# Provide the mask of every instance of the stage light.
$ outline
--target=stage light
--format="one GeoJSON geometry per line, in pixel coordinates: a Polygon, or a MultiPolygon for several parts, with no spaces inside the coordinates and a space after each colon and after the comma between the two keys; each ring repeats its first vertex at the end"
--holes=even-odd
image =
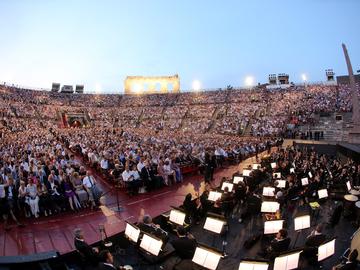
{"type": "Polygon", "coordinates": [[[255,78],[251,76],[247,76],[245,79],[245,85],[248,87],[254,86],[255,82],[255,78]]]}
{"type": "Polygon", "coordinates": [[[306,74],[302,74],[301,77],[304,82],[308,81],[307,80],[307,78],[306,74]]]}
{"type": "Polygon", "coordinates": [[[194,80],[192,84],[192,87],[194,91],[199,91],[201,88],[201,84],[199,80],[194,80]]]}
{"type": "Polygon", "coordinates": [[[141,94],[142,90],[142,88],[140,84],[135,84],[133,88],[133,92],[136,94],[141,94]]]}

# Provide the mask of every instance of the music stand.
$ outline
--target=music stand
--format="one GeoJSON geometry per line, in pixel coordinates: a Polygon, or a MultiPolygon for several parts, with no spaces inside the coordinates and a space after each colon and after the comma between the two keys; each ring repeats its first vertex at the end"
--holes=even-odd
{"type": "Polygon", "coordinates": [[[295,239],[294,246],[295,247],[297,241],[300,233],[301,233],[303,229],[305,229],[309,228],[311,224],[310,219],[310,215],[302,215],[304,216],[295,217],[294,220],[294,230],[297,231],[297,234],[295,239]]]}
{"type": "Polygon", "coordinates": [[[335,240],[337,239],[333,238],[335,239],[330,240],[323,244],[318,247],[318,262],[319,262],[330,257],[331,256],[335,253],[335,240]]]}
{"type": "Polygon", "coordinates": [[[294,251],[283,254],[275,258],[273,270],[287,270],[296,269],[298,268],[300,253],[303,251],[301,250],[293,252],[294,251]]]}
{"type": "Polygon", "coordinates": [[[249,177],[251,172],[251,170],[244,169],[243,172],[243,176],[245,176],[249,177]]]}
{"type": "Polygon", "coordinates": [[[240,176],[234,176],[233,181],[234,184],[239,184],[239,182],[244,182],[244,177],[240,176]]]}
{"type": "Polygon", "coordinates": [[[328,197],[328,193],[327,189],[320,189],[322,190],[318,190],[318,195],[319,199],[327,198],[328,197]]]}
{"type": "Polygon", "coordinates": [[[264,226],[264,234],[275,234],[279,232],[279,230],[283,228],[283,226],[284,220],[273,220],[269,221],[265,221],[264,226]]]}
{"type": "Polygon", "coordinates": [[[277,187],[280,188],[285,188],[286,186],[286,180],[275,180],[278,182],[277,187]]]}
{"type": "Polygon", "coordinates": [[[275,196],[275,188],[273,187],[263,187],[263,191],[262,195],[264,196],[273,197],[275,196]]]}
{"type": "Polygon", "coordinates": [[[207,217],[203,228],[206,230],[219,234],[222,232],[223,228],[226,223],[225,219],[223,217],[213,214],[209,214],[212,215],[207,217]]]}
{"type": "Polygon", "coordinates": [[[305,186],[309,184],[307,176],[306,178],[302,178],[301,180],[302,186],[305,186]]]}
{"type": "Polygon", "coordinates": [[[264,261],[257,260],[259,261],[253,260],[241,260],[238,270],[268,270],[269,264],[268,262],[264,261]]]}
{"type": "Polygon", "coordinates": [[[212,270],[216,270],[222,255],[221,253],[211,248],[200,246],[198,246],[195,251],[192,261],[197,264],[207,269],[212,270]]]}
{"type": "Polygon", "coordinates": [[[270,201],[263,201],[261,207],[261,212],[264,213],[277,213],[275,212],[279,209],[280,205],[278,202],[270,201]]]}
{"type": "Polygon", "coordinates": [[[136,226],[127,222],[126,221],[125,235],[129,240],[135,243],[137,243],[139,239],[140,233],[141,232],[139,228],[136,226]]]}
{"type": "Polygon", "coordinates": [[[271,163],[271,168],[274,169],[276,168],[276,162],[272,162],[274,163],[271,163]]]}
{"type": "Polygon", "coordinates": [[[228,188],[228,192],[232,192],[233,188],[233,183],[225,182],[223,182],[222,185],[221,190],[222,190],[224,191],[227,186],[228,188]]]}
{"type": "Polygon", "coordinates": [[[185,222],[186,214],[178,209],[172,209],[170,212],[169,221],[176,224],[183,226],[185,222]]]}
{"type": "Polygon", "coordinates": [[[215,202],[220,199],[221,199],[222,194],[221,192],[211,191],[210,191],[208,196],[208,200],[215,202]]]}
{"type": "Polygon", "coordinates": [[[151,234],[144,233],[140,243],[140,248],[141,248],[147,252],[155,256],[158,256],[161,250],[162,244],[163,246],[163,241],[154,236],[150,235],[151,234]]]}
{"type": "Polygon", "coordinates": [[[261,164],[256,164],[256,163],[252,165],[252,169],[255,170],[257,170],[259,166],[261,169],[261,164]]]}
{"type": "Polygon", "coordinates": [[[281,177],[281,173],[279,172],[275,173],[273,173],[273,178],[276,179],[280,179],[281,177]]]}

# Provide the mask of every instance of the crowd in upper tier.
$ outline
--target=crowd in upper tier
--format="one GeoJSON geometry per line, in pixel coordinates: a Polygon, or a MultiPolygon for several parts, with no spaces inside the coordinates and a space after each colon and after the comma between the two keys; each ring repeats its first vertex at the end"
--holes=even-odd
{"type": "Polygon", "coordinates": [[[214,155],[219,166],[226,159],[238,160],[246,156],[276,143],[277,138],[283,136],[289,123],[306,123],[315,112],[351,111],[349,88],[343,86],[295,86],[285,90],[268,90],[260,88],[252,90],[229,90],[197,93],[161,94],[137,96],[125,95],[108,95],[68,94],[20,89],[3,85],[0,89],[0,137],[2,141],[0,148],[0,197],[8,207],[0,212],[9,212],[20,210],[26,216],[48,215],[68,209],[75,211],[86,206],[95,207],[99,191],[92,188],[96,180],[84,169],[74,156],[80,154],[85,161],[107,177],[111,178],[126,186],[130,193],[136,193],[139,187],[144,187],[149,190],[182,181],[181,167],[185,165],[200,165],[206,163],[206,154],[214,155]],[[66,113],[82,113],[89,120],[89,127],[76,129],[68,128],[62,116],[66,113]],[[235,136],[242,134],[254,136],[250,137],[235,136]]]}

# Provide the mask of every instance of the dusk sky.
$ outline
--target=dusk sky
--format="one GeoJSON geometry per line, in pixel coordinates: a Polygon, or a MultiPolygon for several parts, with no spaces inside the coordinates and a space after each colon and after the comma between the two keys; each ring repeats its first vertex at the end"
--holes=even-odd
{"type": "Polygon", "coordinates": [[[180,74],[181,89],[190,89],[194,80],[200,80],[202,88],[219,88],[228,85],[239,86],[244,85],[245,76],[254,76],[257,82],[265,83],[269,73],[288,73],[292,82],[301,82],[301,74],[305,73],[311,82],[325,80],[325,69],[332,68],[337,75],[346,74],[346,67],[341,46],[342,41],[346,44],[353,64],[354,71],[360,69],[360,0],[257,0],[211,1],[207,0],[149,1],[144,0],[112,1],[19,0],[0,0],[0,80],[27,86],[50,88],[53,81],[63,84],[85,84],[85,91],[93,91],[96,87],[104,92],[123,92],[123,80],[128,75],[141,75],[146,76],[180,74]]]}

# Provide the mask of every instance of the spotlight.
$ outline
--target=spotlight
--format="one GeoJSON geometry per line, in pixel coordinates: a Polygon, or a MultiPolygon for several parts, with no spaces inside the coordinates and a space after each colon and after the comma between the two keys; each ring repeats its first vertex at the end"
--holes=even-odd
{"type": "Polygon", "coordinates": [[[251,76],[247,76],[245,79],[245,85],[248,87],[254,86],[255,82],[255,78],[251,76]]]}
{"type": "Polygon", "coordinates": [[[308,81],[307,80],[307,78],[306,74],[302,74],[301,77],[304,82],[308,81]]]}
{"type": "Polygon", "coordinates": [[[194,91],[199,91],[201,89],[201,85],[200,81],[196,80],[194,80],[192,84],[192,87],[194,91]]]}

